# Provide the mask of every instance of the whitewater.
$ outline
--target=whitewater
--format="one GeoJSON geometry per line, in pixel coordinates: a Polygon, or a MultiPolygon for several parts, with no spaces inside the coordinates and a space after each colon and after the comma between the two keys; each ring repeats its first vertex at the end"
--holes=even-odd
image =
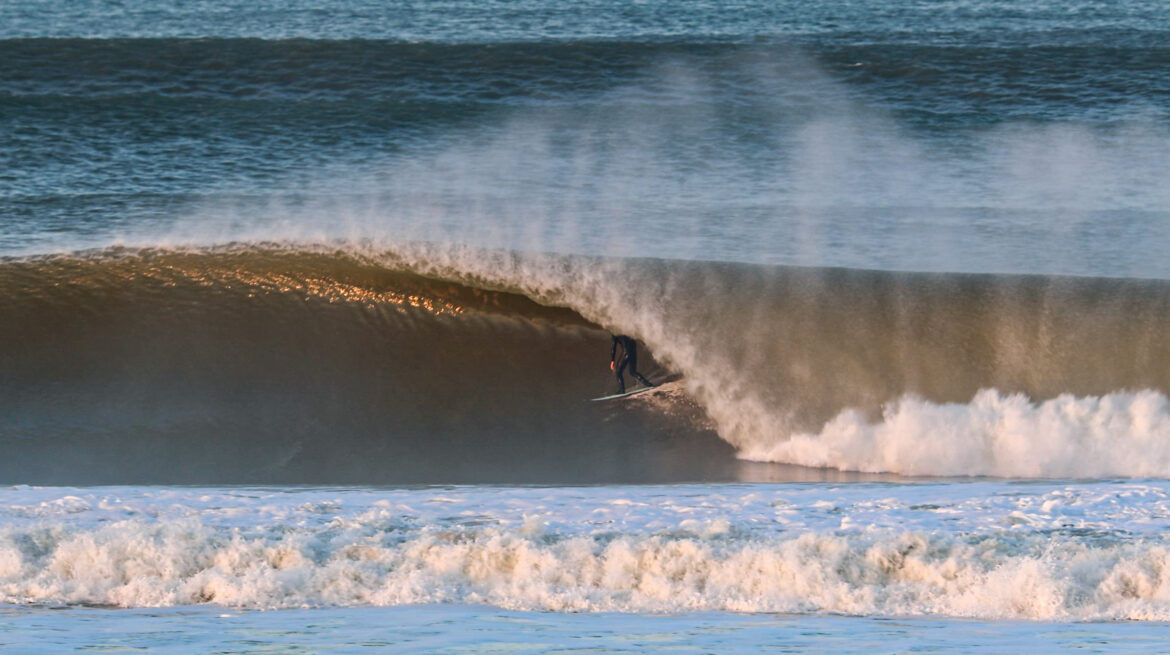
{"type": "Polygon", "coordinates": [[[709,611],[959,616],[980,619],[1166,620],[1168,595],[1166,526],[1170,489],[1160,482],[1051,485],[984,482],[914,484],[659,486],[556,488],[292,489],[110,488],[5,490],[0,548],[0,592],[7,602],[133,607],[159,607],[212,603],[235,609],[483,603],[513,610],[572,612],[664,612],[709,611]]]}
{"type": "Polygon", "coordinates": [[[154,652],[652,652],[1161,651],[1170,615],[1170,188],[1169,12],[1154,2],[769,3],[555,2],[388,4],[358,0],[157,4],[15,0],[0,5],[0,650],[24,653],[132,649],[154,652]],[[641,370],[662,388],[618,403],[589,401],[617,390],[607,359],[613,333],[638,339],[641,370]]]}

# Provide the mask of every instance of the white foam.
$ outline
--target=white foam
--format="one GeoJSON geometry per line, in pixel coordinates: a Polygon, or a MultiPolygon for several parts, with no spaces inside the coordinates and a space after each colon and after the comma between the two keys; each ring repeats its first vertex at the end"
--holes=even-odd
{"type": "Polygon", "coordinates": [[[1005,395],[991,389],[980,391],[969,404],[935,404],[910,395],[886,406],[880,421],[871,423],[858,411],[846,410],[825,425],[819,434],[799,434],[770,443],[763,441],[746,445],[740,453],[748,459],[864,471],[881,471],[917,475],[986,475],[1010,477],[1170,477],[1170,401],[1156,391],[1120,392],[1097,397],[1076,397],[1066,394],[1037,404],[1021,394],[1005,395]]]}
{"type": "Polygon", "coordinates": [[[1166,483],[1063,485],[974,483],[897,485],[761,485],[555,489],[461,488],[437,490],[187,490],[181,489],[13,490],[3,493],[0,538],[0,601],[12,603],[80,603],[140,607],[211,603],[238,608],[389,605],[429,603],[487,603],[507,608],[562,611],[660,612],[722,610],[750,612],[830,612],[863,615],[941,615],[985,618],[1170,620],[1170,550],[1163,537],[1170,523],[1170,488],[1166,483]],[[55,500],[72,495],[87,504],[83,511],[66,511],[55,500]]]}

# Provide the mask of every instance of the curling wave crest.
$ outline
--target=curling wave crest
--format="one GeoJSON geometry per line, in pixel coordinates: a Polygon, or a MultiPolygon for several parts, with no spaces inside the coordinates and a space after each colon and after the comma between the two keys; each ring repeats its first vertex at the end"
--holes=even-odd
{"type": "Polygon", "coordinates": [[[0,375],[0,437],[11,446],[0,470],[4,481],[39,483],[341,483],[558,482],[740,479],[733,458],[856,471],[904,474],[1048,477],[1170,477],[1170,283],[1156,280],[892,272],[653,259],[619,259],[478,249],[420,243],[237,244],[179,249],[125,248],[0,261],[0,356],[6,364],[0,375]],[[607,366],[610,331],[634,335],[645,346],[647,371],[657,380],[680,378],[673,393],[649,402],[603,407],[584,402],[615,387],[607,366]]]}

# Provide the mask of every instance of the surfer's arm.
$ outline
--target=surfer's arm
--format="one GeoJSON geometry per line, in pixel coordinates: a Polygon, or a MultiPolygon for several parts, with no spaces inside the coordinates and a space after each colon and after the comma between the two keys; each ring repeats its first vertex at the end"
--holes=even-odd
{"type": "Polygon", "coordinates": [[[616,360],[616,353],[618,345],[618,340],[616,336],[612,337],[611,354],[611,366],[616,360]]]}

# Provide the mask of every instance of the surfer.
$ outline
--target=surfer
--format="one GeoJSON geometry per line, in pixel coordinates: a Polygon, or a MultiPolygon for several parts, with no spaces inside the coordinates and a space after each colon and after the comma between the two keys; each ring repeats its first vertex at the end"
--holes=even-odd
{"type": "Polygon", "coordinates": [[[625,393],[625,385],[623,373],[628,368],[631,375],[648,387],[654,387],[654,385],[637,371],[637,345],[634,339],[625,335],[613,335],[612,340],[610,369],[615,371],[619,385],[619,394],[625,393]],[[620,361],[616,356],[620,344],[622,351],[620,361]]]}

